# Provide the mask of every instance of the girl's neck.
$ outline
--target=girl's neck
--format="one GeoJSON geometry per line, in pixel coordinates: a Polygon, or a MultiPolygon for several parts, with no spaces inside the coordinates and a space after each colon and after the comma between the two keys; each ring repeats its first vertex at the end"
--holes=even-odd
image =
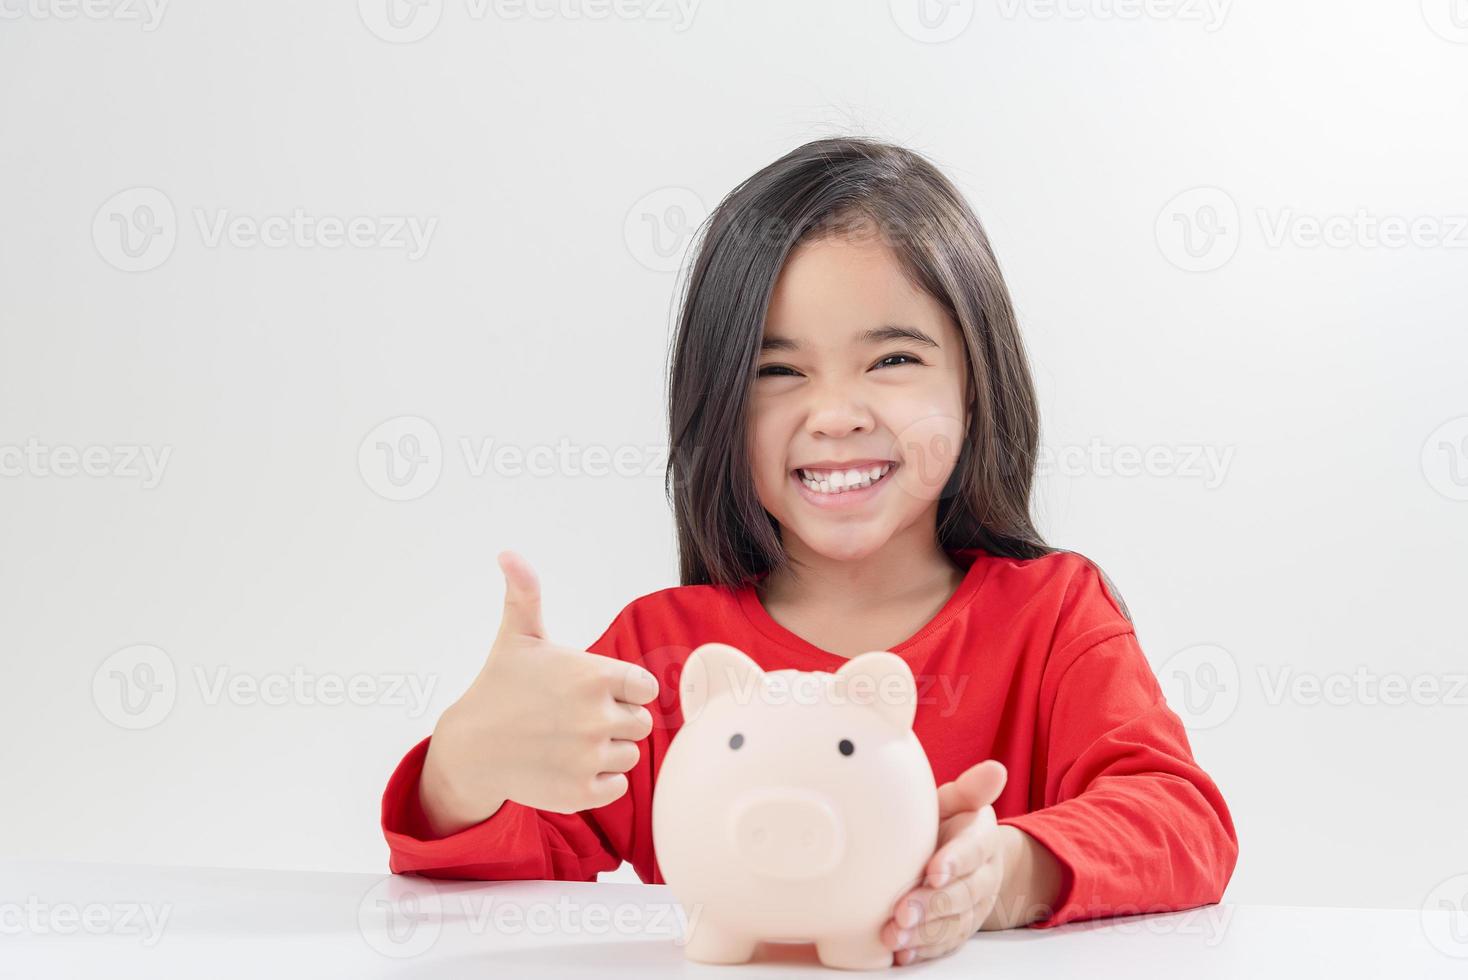
{"type": "Polygon", "coordinates": [[[934,529],[928,527],[926,536],[897,534],[875,553],[857,560],[833,559],[815,552],[793,536],[785,542],[790,561],[782,568],[772,570],[758,585],[759,594],[768,607],[798,605],[833,611],[871,609],[877,605],[945,590],[950,595],[962,580],[965,572],[939,545],[934,529]]]}

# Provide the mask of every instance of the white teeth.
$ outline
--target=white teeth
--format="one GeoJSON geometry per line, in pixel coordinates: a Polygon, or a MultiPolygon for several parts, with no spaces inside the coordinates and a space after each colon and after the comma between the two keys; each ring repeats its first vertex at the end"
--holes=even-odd
{"type": "Polygon", "coordinates": [[[852,490],[865,488],[883,477],[890,469],[892,464],[888,463],[861,469],[823,471],[799,470],[798,474],[805,486],[815,492],[831,494],[852,490]]]}

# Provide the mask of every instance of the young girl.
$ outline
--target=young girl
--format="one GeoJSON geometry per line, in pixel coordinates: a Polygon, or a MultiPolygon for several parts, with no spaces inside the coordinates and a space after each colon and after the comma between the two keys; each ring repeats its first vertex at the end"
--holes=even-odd
{"type": "Polygon", "coordinates": [[[512,551],[499,555],[507,586],[501,628],[481,674],[391,776],[381,810],[393,871],[445,878],[589,880],[630,860],[643,882],[662,883],[650,831],[651,800],[660,762],[680,724],[677,677],[691,650],[710,640],[735,645],[765,669],[835,670],[849,657],[876,649],[900,654],[919,682],[915,730],[940,785],[940,836],[922,882],[897,902],[881,936],[899,965],[948,953],[979,929],[1046,927],[1089,917],[1183,909],[1219,901],[1237,860],[1237,836],[1220,790],[1194,760],[1181,721],[1165,702],[1124,609],[1092,562],[1045,545],[1028,515],[1039,428],[1033,387],[1007,289],[983,229],[952,184],[923,157],[900,147],[861,139],[824,139],[799,147],[740,184],[707,223],[684,294],[671,365],[669,490],[676,517],[682,585],[633,599],[586,652],[547,640],[535,573],[512,551]]]}

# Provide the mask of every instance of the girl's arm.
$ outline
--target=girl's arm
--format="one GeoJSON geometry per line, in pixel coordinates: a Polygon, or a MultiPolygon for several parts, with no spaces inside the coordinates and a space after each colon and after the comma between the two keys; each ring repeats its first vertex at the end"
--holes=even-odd
{"type": "Polygon", "coordinates": [[[415,873],[436,878],[500,880],[527,879],[594,880],[598,872],[616,869],[623,861],[614,841],[624,839],[632,821],[630,793],[602,808],[569,814],[551,813],[506,800],[487,820],[446,836],[436,836],[419,800],[419,785],[430,739],[426,738],[407,753],[390,779],[382,800],[381,825],[390,850],[389,868],[395,873],[415,873]]]}
{"type": "MultiPolygon", "coordinates": [[[[1236,864],[1239,844],[1230,814],[1217,785],[1194,760],[1183,725],[1167,703],[1133,632],[1129,630],[1061,652],[1048,667],[1059,680],[1042,687],[1042,730],[1037,733],[1039,750],[1030,785],[1043,788],[1042,808],[998,821],[1023,832],[1053,855],[1061,876],[1053,909],[1032,924],[1043,929],[1076,919],[1185,909],[1219,901],[1236,864]]],[[[1002,914],[1012,922],[1025,920],[1022,901],[1002,914]]],[[[1022,900],[1029,888],[1017,880],[1013,892],[1022,900]]]]}

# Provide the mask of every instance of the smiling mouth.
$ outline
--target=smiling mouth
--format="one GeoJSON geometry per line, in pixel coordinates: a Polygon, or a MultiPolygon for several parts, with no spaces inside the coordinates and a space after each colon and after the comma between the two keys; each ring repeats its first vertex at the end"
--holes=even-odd
{"type": "Polygon", "coordinates": [[[814,494],[833,497],[870,488],[886,480],[897,466],[895,462],[889,461],[880,465],[844,470],[817,470],[797,469],[792,472],[805,488],[814,494]]]}

